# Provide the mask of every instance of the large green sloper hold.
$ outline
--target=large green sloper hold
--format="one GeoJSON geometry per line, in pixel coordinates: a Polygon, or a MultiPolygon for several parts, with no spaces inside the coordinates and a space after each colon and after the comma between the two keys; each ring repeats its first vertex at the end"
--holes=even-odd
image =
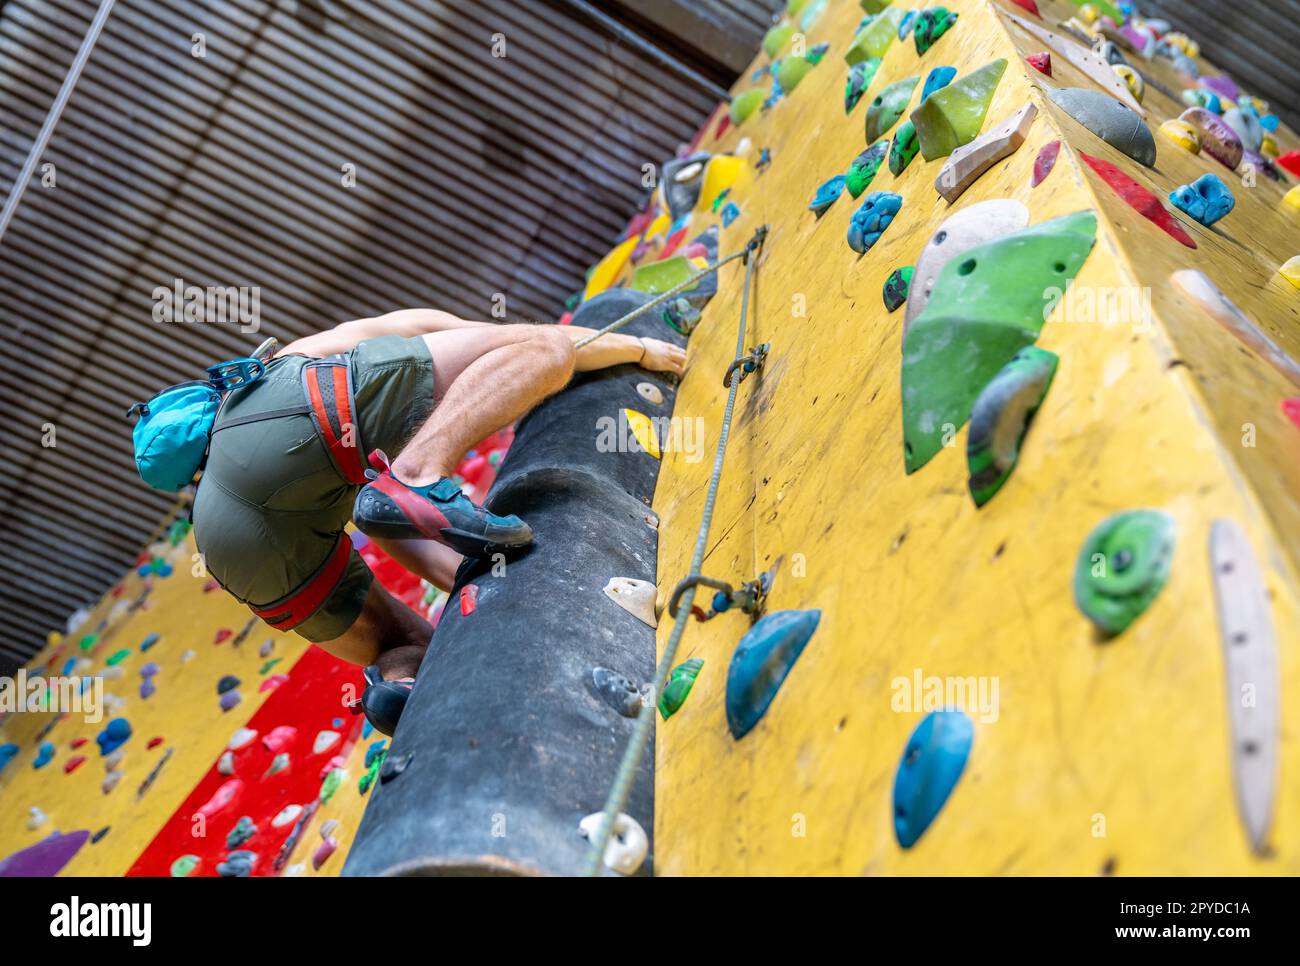
{"type": "Polygon", "coordinates": [[[919,77],[912,76],[893,83],[884,88],[870,104],[867,111],[865,121],[865,136],[868,144],[874,143],[892,128],[903,115],[911,99],[912,93],[919,82],[919,77]]]}
{"type": "Polygon", "coordinates": [[[957,148],[973,141],[979,134],[996,88],[1007,67],[1007,59],[999,59],[955,81],[926,98],[910,116],[916,127],[922,155],[928,162],[948,155],[957,148]]]}
{"type": "Polygon", "coordinates": [[[902,11],[894,8],[889,8],[879,15],[867,26],[856,35],[845,54],[845,60],[851,66],[861,61],[871,58],[883,58],[897,36],[898,27],[902,19],[902,11]]]}
{"type": "Polygon", "coordinates": [[[970,417],[972,406],[982,390],[1021,349],[1034,343],[1049,313],[1084,263],[1096,240],[1096,215],[1090,210],[1044,222],[968,250],[944,266],[923,312],[914,319],[904,336],[901,382],[905,469],[909,475],[926,464],[970,417]]]}

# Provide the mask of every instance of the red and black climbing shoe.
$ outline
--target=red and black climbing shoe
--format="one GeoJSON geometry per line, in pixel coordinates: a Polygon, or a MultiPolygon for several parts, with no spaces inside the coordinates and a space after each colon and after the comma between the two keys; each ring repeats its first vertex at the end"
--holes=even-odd
{"type": "Polygon", "coordinates": [[[367,686],[361,697],[362,710],[370,724],[383,735],[392,736],[412,690],[415,679],[407,678],[392,681],[384,680],[378,667],[371,665],[363,671],[367,686]]]}
{"type": "Polygon", "coordinates": [[[393,477],[389,469],[382,472],[368,471],[372,481],[358,492],[354,507],[354,520],[358,528],[369,536],[394,539],[434,539],[469,557],[487,558],[496,553],[518,549],[532,542],[532,529],[516,515],[498,516],[473,503],[450,478],[443,477],[428,486],[410,486],[393,477]]]}

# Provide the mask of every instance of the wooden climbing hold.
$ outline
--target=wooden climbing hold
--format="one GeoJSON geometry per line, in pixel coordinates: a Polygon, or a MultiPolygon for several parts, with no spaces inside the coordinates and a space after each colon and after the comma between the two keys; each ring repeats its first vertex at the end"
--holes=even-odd
{"type": "MultiPolygon", "coordinates": [[[[649,841],[644,829],[637,821],[627,814],[621,813],[613,820],[611,832],[602,857],[605,866],[623,875],[631,875],[640,869],[648,853],[649,841]]],[[[586,816],[579,822],[579,832],[585,839],[592,840],[599,832],[605,813],[597,812],[586,816]]]]}
{"type": "Polygon", "coordinates": [[[1036,187],[1042,183],[1052,171],[1058,158],[1063,143],[1059,140],[1054,140],[1046,144],[1040,151],[1035,160],[1031,182],[1031,187],[1036,187]]]}
{"type": "Polygon", "coordinates": [[[655,585],[651,582],[634,578],[614,577],[609,580],[604,588],[605,595],[639,620],[651,627],[657,627],[657,617],[655,609],[655,585]]]}
{"type": "Polygon", "coordinates": [[[1238,809],[1252,849],[1258,854],[1265,854],[1276,801],[1280,726],[1278,656],[1269,595],[1248,537],[1234,521],[1220,518],[1211,524],[1210,557],[1225,666],[1228,716],[1232,735],[1232,764],[1238,809]]]}
{"type": "Polygon", "coordinates": [[[889,140],[881,140],[861,152],[851,163],[845,178],[845,186],[854,200],[858,199],[869,186],[887,157],[890,146],[889,140]]]}
{"type": "Polygon", "coordinates": [[[890,313],[894,312],[906,302],[914,271],[913,266],[905,266],[891,272],[884,284],[882,294],[885,306],[890,313]]]}
{"type": "Polygon", "coordinates": [[[923,718],[909,738],[896,771],[893,789],[893,826],[898,843],[903,849],[911,848],[927,830],[943,808],[963,773],[973,743],[974,727],[967,714],[957,709],[933,710],[923,718]]]}
{"type": "Polygon", "coordinates": [[[1154,167],[1157,155],[1153,134],[1139,115],[1114,99],[1098,91],[1082,88],[1052,89],[1049,93],[1051,100],[1093,134],[1139,163],[1147,167],[1154,167]]]}
{"type": "Polygon", "coordinates": [[[1081,28],[1083,36],[1081,44],[1059,36],[1050,30],[1016,15],[1008,14],[1007,19],[1069,63],[1100,86],[1102,90],[1144,117],[1146,113],[1127,85],[1113,70],[1109,61],[1091,47],[1095,40],[1086,30],[1081,28]]]}
{"type": "Polygon", "coordinates": [[[915,88],[919,82],[919,77],[912,76],[893,83],[884,88],[871,103],[865,116],[865,136],[868,144],[875,142],[893,128],[905,111],[915,88]]]}
{"type": "Polygon", "coordinates": [[[984,172],[1019,149],[1023,144],[1037,116],[1037,107],[1029,101],[1016,113],[970,143],[954,150],[948,158],[935,181],[936,190],[952,205],[984,172]]]}
{"type": "Polygon", "coordinates": [[[1052,76],[1052,65],[1050,52],[1044,51],[1038,53],[1027,55],[1025,59],[1028,64],[1044,75],[1050,77],[1052,76]]]}
{"type": "Polygon", "coordinates": [[[928,162],[947,156],[957,148],[971,142],[978,136],[997,86],[1007,67],[1006,59],[998,59],[950,84],[924,100],[911,116],[916,128],[922,154],[928,162]]]}
{"type": "MultiPolygon", "coordinates": [[[[968,418],[979,393],[1019,350],[1033,344],[1046,321],[1050,293],[1065,292],[1095,245],[1097,221],[1094,212],[1086,211],[1041,223],[965,251],[945,265],[925,307],[904,333],[902,366],[902,412],[905,471],[911,475],[930,461],[968,418]]],[[[919,262],[908,306],[911,313],[922,269],[919,262]]]]}
{"type": "Polygon", "coordinates": [[[1180,243],[1193,250],[1198,245],[1177,220],[1164,208],[1158,197],[1110,162],[1080,151],[1082,158],[1125,202],[1180,243]]]}
{"type": "Polygon", "coordinates": [[[1112,515],[1097,525],[1084,541],[1076,562],[1074,581],[1074,596],[1079,609],[1104,633],[1112,636],[1122,633],[1150,606],[1167,582],[1175,543],[1174,519],[1167,513],[1151,510],[1135,510],[1112,515]]]}
{"type": "Polygon", "coordinates": [[[861,205],[854,213],[850,220],[847,238],[849,246],[857,253],[863,254],[875,244],[887,229],[901,209],[903,198],[896,193],[882,192],[872,192],[866,196],[861,205]]]}
{"type": "Polygon", "coordinates": [[[663,720],[667,720],[680,709],[685,702],[704,663],[703,659],[693,658],[680,664],[672,670],[659,697],[658,708],[663,720]]]}
{"type": "Polygon", "coordinates": [[[729,730],[735,739],[743,738],[762,718],[820,622],[821,610],[789,610],[766,615],[753,625],[737,645],[729,667],[726,689],[726,714],[729,730]]]}
{"type": "Polygon", "coordinates": [[[1055,354],[1034,346],[1028,346],[1017,353],[980,393],[972,408],[967,445],[970,493],[977,507],[983,506],[999,492],[1016,465],[1024,437],[1053,380],[1059,360],[1055,354]]]}
{"type": "Polygon", "coordinates": [[[1217,174],[1207,173],[1191,184],[1178,187],[1168,196],[1174,205],[1202,225],[1211,226],[1231,212],[1235,206],[1235,200],[1229,188],[1217,174]]]}

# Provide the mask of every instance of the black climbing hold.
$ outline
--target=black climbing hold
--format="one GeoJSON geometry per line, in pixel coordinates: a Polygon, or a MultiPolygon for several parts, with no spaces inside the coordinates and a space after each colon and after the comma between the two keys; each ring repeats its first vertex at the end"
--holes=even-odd
{"type": "Polygon", "coordinates": [[[912,265],[893,270],[883,285],[883,299],[888,311],[892,313],[902,306],[906,302],[914,270],[912,265]]]}
{"type": "Polygon", "coordinates": [[[602,667],[595,667],[592,672],[591,678],[594,689],[601,699],[622,715],[629,718],[636,717],[643,703],[641,690],[631,680],[615,671],[602,667]]]}
{"type": "Polygon", "coordinates": [[[380,781],[385,784],[399,776],[404,772],[414,758],[414,753],[405,753],[403,754],[386,756],[380,768],[380,781]]]}
{"type": "Polygon", "coordinates": [[[217,685],[217,692],[220,696],[239,687],[241,683],[240,679],[232,675],[226,675],[221,678],[217,685]]]}

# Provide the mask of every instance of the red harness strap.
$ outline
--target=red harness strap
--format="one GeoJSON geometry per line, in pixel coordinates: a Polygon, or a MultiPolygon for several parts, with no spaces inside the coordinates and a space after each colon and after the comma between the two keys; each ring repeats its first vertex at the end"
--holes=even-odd
{"type": "Polygon", "coordinates": [[[360,428],[356,420],[351,369],[346,361],[327,359],[305,365],[303,371],[304,388],[311,411],[312,418],[337,470],[346,481],[355,485],[365,485],[368,481],[365,473],[367,466],[359,434],[360,428]]]}
{"type": "Polygon", "coordinates": [[[345,572],[352,549],[352,542],[345,531],[324,563],[309,580],[287,596],[272,604],[260,608],[249,605],[254,614],[278,630],[290,630],[309,618],[317,611],[337,585],[345,572]]]}

